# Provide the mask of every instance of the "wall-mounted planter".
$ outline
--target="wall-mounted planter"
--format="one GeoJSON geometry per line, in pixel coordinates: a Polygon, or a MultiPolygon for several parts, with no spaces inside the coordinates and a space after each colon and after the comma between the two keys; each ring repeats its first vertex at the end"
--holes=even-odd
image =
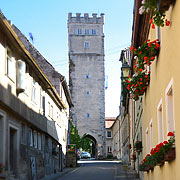
{"type": "Polygon", "coordinates": [[[171,161],[175,159],[176,155],[175,148],[172,148],[168,150],[167,154],[164,155],[165,162],[166,161],[171,161]]]}
{"type": "Polygon", "coordinates": [[[170,6],[170,5],[174,3],[174,0],[160,0],[160,7],[159,11],[161,12],[168,11],[168,10],[170,6]]]}

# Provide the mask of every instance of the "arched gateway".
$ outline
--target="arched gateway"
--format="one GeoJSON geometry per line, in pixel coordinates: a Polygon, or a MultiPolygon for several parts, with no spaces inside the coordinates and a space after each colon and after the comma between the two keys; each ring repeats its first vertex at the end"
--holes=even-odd
{"type": "Polygon", "coordinates": [[[96,149],[95,155],[97,158],[97,155],[105,156],[105,93],[104,82],[105,78],[104,74],[104,34],[103,30],[104,20],[104,13],[99,17],[94,13],[91,18],[86,12],[82,18],[81,13],[76,13],[75,17],[72,16],[72,13],[69,13],[68,18],[68,35],[69,57],[69,83],[72,100],[74,107],[71,108],[72,117],[73,123],[76,127],[81,137],[85,134],[95,140],[96,144],[95,143],[96,149]]]}

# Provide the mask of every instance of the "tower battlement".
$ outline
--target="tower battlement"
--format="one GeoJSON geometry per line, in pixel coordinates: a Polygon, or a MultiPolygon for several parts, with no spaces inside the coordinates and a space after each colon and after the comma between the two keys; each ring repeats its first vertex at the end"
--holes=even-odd
{"type": "Polygon", "coordinates": [[[92,13],[92,14],[91,18],[88,13],[84,13],[84,16],[81,16],[81,13],[76,13],[76,16],[73,16],[72,13],[69,13],[68,16],[68,23],[99,23],[104,24],[104,13],[101,13],[99,17],[98,18],[97,13],[92,13]]]}

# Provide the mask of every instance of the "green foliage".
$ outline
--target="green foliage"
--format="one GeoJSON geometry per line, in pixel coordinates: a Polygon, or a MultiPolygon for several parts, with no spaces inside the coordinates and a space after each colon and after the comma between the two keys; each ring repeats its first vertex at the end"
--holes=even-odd
{"type": "Polygon", "coordinates": [[[113,155],[112,154],[108,154],[107,157],[107,159],[113,159],[113,155]]]}
{"type": "Polygon", "coordinates": [[[92,142],[92,140],[86,137],[86,134],[85,134],[81,137],[79,136],[78,131],[75,126],[72,125],[72,122],[70,125],[71,128],[70,135],[71,144],[76,144],[76,148],[78,149],[82,148],[83,151],[87,151],[90,152],[90,147],[92,146],[90,146],[92,142]]]}
{"type": "Polygon", "coordinates": [[[127,99],[128,90],[126,89],[126,85],[124,81],[123,80],[122,78],[122,90],[121,94],[122,98],[122,104],[125,108],[127,99]]]}
{"type": "Polygon", "coordinates": [[[76,144],[76,148],[79,149],[81,145],[81,139],[78,133],[78,129],[77,131],[76,127],[73,126],[71,122],[70,124],[70,138],[71,144],[76,144]]]}

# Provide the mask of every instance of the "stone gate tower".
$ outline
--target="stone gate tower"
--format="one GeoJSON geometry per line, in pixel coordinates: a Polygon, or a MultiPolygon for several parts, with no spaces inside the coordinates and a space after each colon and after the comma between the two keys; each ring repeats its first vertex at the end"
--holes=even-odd
{"type": "Polygon", "coordinates": [[[71,109],[73,122],[77,128],[80,135],[81,136],[86,133],[88,137],[94,140],[96,148],[95,155],[103,155],[104,157],[105,151],[105,95],[104,82],[105,78],[104,73],[105,70],[104,65],[104,34],[103,30],[104,22],[104,13],[99,17],[94,13],[91,18],[86,12],[82,18],[81,13],[76,13],[75,17],[72,16],[72,13],[68,13],[68,35],[69,57],[69,80],[70,90],[74,107],[71,109]]]}

